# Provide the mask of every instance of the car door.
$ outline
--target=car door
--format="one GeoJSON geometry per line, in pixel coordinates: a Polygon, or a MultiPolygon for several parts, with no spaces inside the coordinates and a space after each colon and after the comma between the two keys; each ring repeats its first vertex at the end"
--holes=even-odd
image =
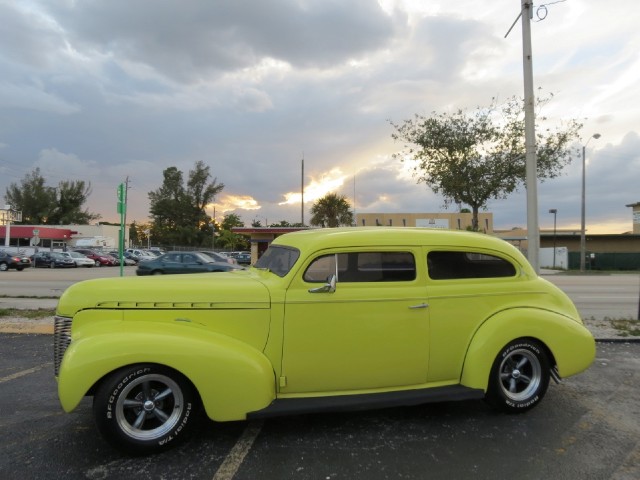
{"type": "Polygon", "coordinates": [[[208,271],[207,266],[204,264],[203,260],[196,255],[191,253],[186,253],[182,255],[182,264],[181,262],[182,272],[180,273],[199,273],[208,271]]]}
{"type": "Polygon", "coordinates": [[[418,269],[414,253],[408,250],[370,249],[318,254],[297,273],[286,294],[283,346],[281,392],[288,393],[354,391],[422,384],[426,382],[429,356],[429,314],[426,303],[424,279],[424,269],[418,269]],[[335,292],[324,286],[327,275],[337,274],[335,292]]]}
{"type": "Polygon", "coordinates": [[[424,260],[428,266],[427,288],[431,325],[431,367],[429,373],[429,382],[448,382],[459,381],[466,353],[473,336],[481,324],[497,312],[520,305],[523,289],[519,277],[520,269],[514,260],[497,252],[483,249],[459,247],[442,247],[435,249],[425,249],[424,260]]]}

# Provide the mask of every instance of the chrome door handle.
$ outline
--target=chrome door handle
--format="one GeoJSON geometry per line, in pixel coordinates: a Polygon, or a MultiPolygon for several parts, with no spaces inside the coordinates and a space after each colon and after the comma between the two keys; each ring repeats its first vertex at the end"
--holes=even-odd
{"type": "Polygon", "coordinates": [[[421,303],[421,304],[410,306],[409,309],[418,309],[427,308],[429,305],[426,303],[421,303]]]}

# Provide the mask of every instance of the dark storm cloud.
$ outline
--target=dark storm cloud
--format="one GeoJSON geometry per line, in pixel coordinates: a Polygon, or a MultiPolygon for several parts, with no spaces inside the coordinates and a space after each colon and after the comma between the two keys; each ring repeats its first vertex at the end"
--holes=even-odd
{"type": "Polygon", "coordinates": [[[393,20],[381,10],[377,3],[367,0],[353,0],[348,2],[321,0],[290,0],[254,1],[250,0],[184,1],[142,0],[135,2],[115,0],[107,2],[75,2],[55,7],[46,2],[42,4],[70,36],[74,44],[116,56],[121,59],[148,65],[164,76],[189,82],[217,73],[233,71],[252,66],[264,58],[272,58],[302,68],[323,67],[339,64],[385,45],[394,36],[393,20]]]}

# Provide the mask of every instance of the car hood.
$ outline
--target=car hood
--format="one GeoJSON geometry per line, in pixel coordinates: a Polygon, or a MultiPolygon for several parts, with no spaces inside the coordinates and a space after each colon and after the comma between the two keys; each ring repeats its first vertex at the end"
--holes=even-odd
{"type": "Polygon", "coordinates": [[[168,309],[175,308],[186,309],[190,308],[201,309],[270,309],[270,297],[268,289],[254,277],[246,275],[241,271],[181,275],[142,277],[123,277],[88,280],[73,285],[64,292],[58,303],[57,314],[63,316],[72,316],[80,310],[100,308],[111,309],[168,309]]]}

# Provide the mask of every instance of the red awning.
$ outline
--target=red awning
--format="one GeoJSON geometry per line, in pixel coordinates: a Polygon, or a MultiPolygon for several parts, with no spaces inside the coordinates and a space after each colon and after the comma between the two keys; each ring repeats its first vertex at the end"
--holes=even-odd
{"type": "MultiPolygon", "coordinates": [[[[71,239],[72,234],[76,234],[77,232],[69,229],[65,229],[37,226],[31,226],[11,225],[10,230],[10,238],[23,238],[25,239],[34,237],[33,230],[38,230],[38,238],[45,239],[63,241],[67,241],[71,239]]],[[[0,226],[0,239],[6,237],[6,226],[0,226]]]]}

